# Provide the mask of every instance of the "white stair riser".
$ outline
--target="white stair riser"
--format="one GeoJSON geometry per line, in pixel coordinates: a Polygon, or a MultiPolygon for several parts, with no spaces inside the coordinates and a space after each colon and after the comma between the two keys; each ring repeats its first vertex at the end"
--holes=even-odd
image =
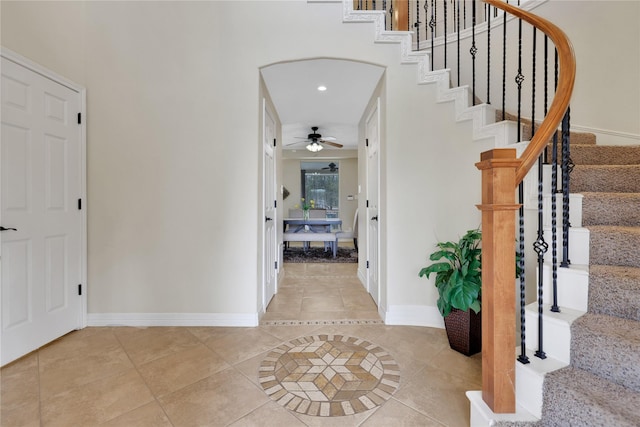
{"type": "MultiPolygon", "coordinates": [[[[583,196],[580,194],[570,194],[569,201],[569,220],[572,227],[582,227],[582,204],[583,196]]],[[[552,228],[552,196],[549,194],[543,197],[543,221],[544,227],[552,228]]],[[[556,225],[559,230],[562,227],[563,213],[564,212],[562,194],[556,194],[556,225]]]]}
{"type": "MultiPolygon", "coordinates": [[[[558,267],[557,272],[557,301],[559,306],[565,307],[586,312],[588,307],[588,286],[589,278],[588,271],[569,268],[558,267]]],[[[548,304],[553,304],[553,270],[551,265],[544,265],[543,270],[543,303],[548,304]]]]}
{"type": "MultiPolygon", "coordinates": [[[[588,229],[579,227],[570,227],[569,232],[569,260],[571,264],[584,265],[589,265],[589,233],[588,229]]],[[[552,260],[552,237],[551,228],[544,227],[544,238],[548,245],[548,249],[544,257],[545,263],[551,264],[552,260]]],[[[562,261],[563,257],[562,240],[562,228],[560,223],[557,227],[556,233],[557,247],[557,254],[558,266],[562,261]]]]}
{"type": "MultiPolygon", "coordinates": [[[[553,321],[547,316],[543,316],[543,351],[548,355],[563,362],[568,364],[570,360],[570,324],[562,324],[561,322],[553,321]]],[[[526,347],[534,350],[538,350],[538,312],[527,309],[525,316],[526,326],[526,347]]]]}
{"type": "Polygon", "coordinates": [[[516,362],[516,401],[529,412],[538,418],[541,418],[542,408],[544,375],[540,375],[519,362],[516,362]]]}

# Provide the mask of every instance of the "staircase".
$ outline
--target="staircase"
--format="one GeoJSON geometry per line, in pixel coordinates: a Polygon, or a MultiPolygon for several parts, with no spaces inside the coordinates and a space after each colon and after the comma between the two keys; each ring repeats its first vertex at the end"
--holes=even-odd
{"type": "Polygon", "coordinates": [[[541,426],[588,425],[619,426],[640,426],[640,146],[623,146],[571,145],[571,157],[576,165],[571,177],[571,193],[582,193],[582,224],[590,234],[589,256],[588,303],[587,312],[571,324],[570,365],[550,373],[544,378],[541,426]]]}
{"type": "MultiPolygon", "coordinates": [[[[551,200],[550,179],[545,179],[545,240],[550,247],[545,257],[544,278],[544,347],[547,358],[542,360],[534,356],[537,345],[538,302],[526,306],[527,339],[526,344],[530,364],[516,363],[517,414],[493,414],[483,401],[480,392],[467,392],[471,403],[471,425],[536,426],[640,426],[640,146],[598,146],[593,135],[572,133],[571,158],[576,166],[571,174],[570,231],[570,266],[558,269],[558,293],[561,313],[549,312],[552,277],[551,260],[551,200]]],[[[473,139],[494,138],[496,147],[505,147],[515,140],[517,125],[510,120],[497,122],[495,108],[485,104],[472,106],[469,87],[451,87],[449,70],[429,70],[429,56],[423,52],[412,52],[410,32],[385,32],[381,14],[353,10],[348,0],[343,3],[344,22],[373,22],[376,28],[375,41],[379,43],[400,43],[401,63],[414,63],[418,67],[418,84],[437,84],[438,102],[454,102],[456,121],[473,120],[473,139]]],[[[562,240],[561,231],[561,193],[558,197],[558,239],[562,240]]],[[[550,175],[551,166],[545,166],[545,174],[550,175]]],[[[525,126],[523,135],[531,134],[525,126]]]]}

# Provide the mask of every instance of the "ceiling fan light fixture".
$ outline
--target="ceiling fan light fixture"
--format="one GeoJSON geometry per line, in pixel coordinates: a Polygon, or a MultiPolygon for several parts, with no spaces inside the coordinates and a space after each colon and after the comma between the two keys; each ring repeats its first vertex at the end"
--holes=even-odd
{"type": "Polygon", "coordinates": [[[323,85],[321,85],[317,87],[317,90],[322,92],[327,90],[327,87],[323,85]]]}
{"type": "Polygon", "coordinates": [[[324,148],[320,144],[314,141],[307,145],[306,148],[309,151],[314,152],[318,152],[322,150],[324,148]]]}

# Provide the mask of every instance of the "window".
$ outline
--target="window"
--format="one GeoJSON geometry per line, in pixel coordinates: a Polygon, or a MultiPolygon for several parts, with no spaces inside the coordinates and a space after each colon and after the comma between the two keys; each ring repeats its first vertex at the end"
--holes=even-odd
{"type": "Polygon", "coordinates": [[[337,214],[339,209],[339,165],[333,162],[301,162],[301,187],[302,197],[306,200],[314,200],[316,209],[327,209],[328,214],[337,214]]]}

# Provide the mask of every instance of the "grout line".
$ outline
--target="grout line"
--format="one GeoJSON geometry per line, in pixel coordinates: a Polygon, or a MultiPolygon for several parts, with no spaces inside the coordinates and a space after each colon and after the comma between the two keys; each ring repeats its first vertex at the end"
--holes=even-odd
{"type": "MultiPolygon", "coordinates": [[[[171,425],[171,426],[175,426],[168,414],[166,412],[164,407],[161,403],[156,395],[144,377],[139,370],[138,367],[131,358],[128,352],[115,332],[113,328],[111,328],[111,331],[117,341],[136,371],[140,378],[148,389],[154,400],[160,408],[171,425]]],[[[150,403],[151,402],[146,402],[140,406],[132,409],[117,416],[105,421],[106,422],[131,412],[140,408],[150,403]]]]}

